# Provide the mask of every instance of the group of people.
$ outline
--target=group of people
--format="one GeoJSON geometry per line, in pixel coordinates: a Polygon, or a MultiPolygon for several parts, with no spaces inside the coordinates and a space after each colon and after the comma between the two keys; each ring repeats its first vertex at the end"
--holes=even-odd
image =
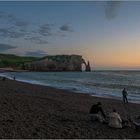
{"type": "MultiPolygon", "coordinates": [[[[107,117],[103,110],[102,105],[102,104],[103,103],[99,102],[96,104],[92,105],[92,106],[89,113],[90,115],[91,120],[94,121],[99,121],[99,122],[108,124],[110,127],[115,128],[122,128],[127,126],[131,126],[132,121],[130,120],[125,120],[121,119],[120,115],[119,114],[116,110],[117,109],[113,109],[112,112],[109,113],[107,117]]],[[[125,87],[122,91],[123,103],[128,103],[127,95],[128,95],[126,90],[125,87]]],[[[136,129],[139,128],[140,128],[140,115],[138,118],[139,121],[137,122],[133,122],[133,125],[134,123],[136,129]]]]}
{"type": "Polygon", "coordinates": [[[107,124],[111,127],[118,128],[122,128],[122,126],[123,128],[122,123],[123,125],[122,120],[120,116],[114,108],[113,110],[110,114],[109,112],[109,116],[107,117],[104,112],[102,108],[102,106],[101,102],[97,102],[99,103],[92,105],[92,106],[89,113],[90,113],[91,120],[94,121],[98,121],[102,123],[109,123],[107,124]]]}

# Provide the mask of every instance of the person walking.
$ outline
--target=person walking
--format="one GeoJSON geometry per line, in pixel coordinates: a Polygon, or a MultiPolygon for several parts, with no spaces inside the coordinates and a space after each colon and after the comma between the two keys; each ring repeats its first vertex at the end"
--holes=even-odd
{"type": "Polygon", "coordinates": [[[128,99],[127,98],[128,94],[125,88],[122,90],[123,101],[124,103],[128,103],[128,99]]]}

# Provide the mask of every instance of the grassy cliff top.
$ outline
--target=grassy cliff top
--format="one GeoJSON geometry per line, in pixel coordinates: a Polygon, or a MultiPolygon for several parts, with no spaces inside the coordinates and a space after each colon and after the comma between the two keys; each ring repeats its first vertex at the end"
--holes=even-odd
{"type": "Polygon", "coordinates": [[[35,57],[19,56],[11,54],[0,54],[0,68],[6,67],[19,68],[20,66],[20,68],[25,64],[23,63],[30,62],[46,59],[47,57],[47,59],[51,59],[51,60],[60,62],[64,61],[68,61],[72,58],[76,58],[76,60],[78,59],[82,60],[82,56],[78,55],[50,55],[43,57],[39,58],[41,57],[35,57]]]}
{"type": "Polygon", "coordinates": [[[11,54],[0,54],[0,67],[15,67],[19,66],[19,65],[24,63],[25,62],[29,62],[34,61],[40,59],[36,57],[28,57],[22,56],[18,56],[11,54]]]}

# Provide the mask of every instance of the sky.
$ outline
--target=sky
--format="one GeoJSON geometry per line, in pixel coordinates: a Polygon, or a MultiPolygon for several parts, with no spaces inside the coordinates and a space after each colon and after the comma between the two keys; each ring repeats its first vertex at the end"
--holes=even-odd
{"type": "Polygon", "coordinates": [[[102,70],[106,69],[110,70],[121,69],[133,69],[140,70],[140,1],[29,1],[0,1],[0,53],[5,53],[14,54],[22,56],[33,56],[42,57],[46,55],[69,54],[76,54],[81,55],[87,61],[89,60],[93,70],[102,70]]]}

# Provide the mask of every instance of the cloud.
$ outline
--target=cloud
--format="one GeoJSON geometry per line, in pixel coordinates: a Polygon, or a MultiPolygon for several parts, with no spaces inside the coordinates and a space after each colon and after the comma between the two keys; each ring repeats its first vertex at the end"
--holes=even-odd
{"type": "Polygon", "coordinates": [[[39,57],[43,57],[47,55],[47,52],[40,50],[36,51],[29,51],[25,53],[26,56],[39,57]]]}
{"type": "Polygon", "coordinates": [[[0,51],[3,52],[7,50],[16,48],[16,47],[6,44],[0,44],[0,51]]]}
{"type": "Polygon", "coordinates": [[[0,36],[5,37],[15,38],[19,38],[25,36],[25,33],[21,31],[17,31],[12,29],[13,28],[0,28],[0,36]]]}
{"type": "Polygon", "coordinates": [[[43,24],[45,25],[41,25],[39,29],[39,34],[43,35],[44,36],[48,36],[53,34],[51,33],[53,24],[43,24]]]}
{"type": "Polygon", "coordinates": [[[29,24],[29,22],[20,20],[15,20],[15,26],[22,27],[27,27],[29,24]]]}
{"type": "Polygon", "coordinates": [[[110,20],[116,17],[121,4],[121,1],[107,1],[105,7],[105,14],[107,19],[110,20]]]}
{"type": "Polygon", "coordinates": [[[55,24],[50,23],[46,23],[42,25],[34,24],[32,22],[21,19],[16,17],[15,15],[0,11],[0,20],[4,21],[3,24],[4,22],[3,26],[0,27],[0,37],[7,38],[17,39],[22,38],[26,40],[28,40],[37,44],[47,44],[48,42],[48,38],[45,37],[54,36],[58,37],[61,36],[66,36],[63,34],[67,32],[71,32],[73,31],[72,27],[67,24],[61,25],[63,26],[58,26],[55,24]]]}
{"type": "Polygon", "coordinates": [[[11,14],[4,12],[0,11],[0,20],[6,21],[4,25],[6,27],[0,28],[0,35],[1,37],[14,38],[18,38],[23,37],[28,34],[29,34],[25,28],[26,27],[29,25],[29,22],[25,21],[21,19],[16,18],[13,14],[11,14]]]}
{"type": "Polygon", "coordinates": [[[27,37],[29,38],[25,38],[25,40],[29,40],[37,44],[48,44],[48,41],[44,40],[39,37],[27,37]]]}
{"type": "Polygon", "coordinates": [[[28,22],[19,18],[18,19],[15,15],[0,11],[0,20],[6,21],[4,25],[4,26],[8,28],[0,28],[0,34],[4,36],[5,37],[16,38],[23,37],[26,33],[26,31],[28,35],[28,33],[26,29],[27,26],[30,25],[30,22],[28,22]]]}
{"type": "Polygon", "coordinates": [[[29,22],[23,20],[15,17],[13,14],[11,14],[4,12],[0,11],[0,19],[3,19],[9,21],[9,22],[14,24],[15,26],[24,27],[30,24],[29,23],[29,22]]]}
{"type": "Polygon", "coordinates": [[[72,27],[66,24],[64,26],[63,24],[60,28],[61,32],[62,31],[72,32],[73,31],[72,27]]]}

